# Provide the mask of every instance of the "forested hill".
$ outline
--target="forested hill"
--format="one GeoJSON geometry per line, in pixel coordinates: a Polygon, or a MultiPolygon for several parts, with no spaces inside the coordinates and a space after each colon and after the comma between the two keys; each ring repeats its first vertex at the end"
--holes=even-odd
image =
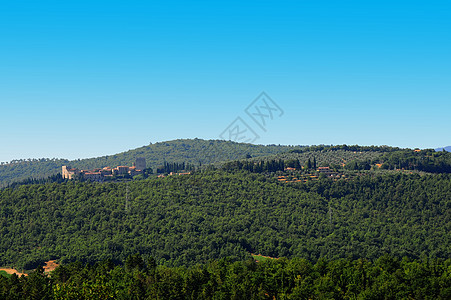
{"type": "Polygon", "coordinates": [[[99,157],[72,161],[64,159],[41,159],[19,160],[13,161],[9,163],[2,163],[0,166],[0,187],[5,186],[12,182],[19,181],[30,178],[44,178],[61,172],[61,166],[67,164],[82,169],[90,169],[108,166],[112,167],[120,165],[127,165],[131,166],[137,157],[145,157],[147,161],[148,167],[155,169],[165,161],[174,162],[183,162],[193,164],[196,166],[230,160],[243,159],[249,156],[257,157],[286,152],[301,148],[297,147],[276,145],[257,145],[242,143],[237,143],[229,141],[193,139],[180,139],[172,141],[162,142],[153,144],[113,155],[99,157]]]}
{"type": "MultiPolygon", "coordinates": [[[[297,167],[299,170],[301,166],[305,167],[307,161],[315,161],[315,166],[324,167],[329,167],[335,170],[405,170],[418,171],[432,173],[451,173],[451,153],[444,151],[436,151],[432,149],[415,150],[409,149],[402,149],[389,147],[363,146],[353,146],[340,145],[336,146],[315,146],[292,150],[286,153],[281,153],[263,157],[250,158],[245,160],[240,160],[244,165],[283,160],[287,167],[297,167]]],[[[237,161],[225,163],[225,166],[233,166],[237,161]]]]}
{"type": "Polygon", "coordinates": [[[451,153],[442,151],[437,152],[432,149],[417,150],[396,148],[387,146],[360,146],[356,145],[314,146],[257,145],[218,140],[184,139],[156,143],[113,155],[71,161],[63,159],[40,159],[18,160],[0,164],[0,188],[15,182],[19,182],[30,179],[46,178],[61,172],[61,165],[68,165],[81,169],[91,169],[109,166],[127,165],[131,166],[137,157],[145,157],[147,161],[147,166],[155,171],[166,163],[179,163],[188,164],[198,169],[214,163],[220,165],[232,161],[244,160],[257,162],[273,160],[298,161],[302,164],[309,159],[318,161],[318,166],[327,166],[337,169],[344,167],[351,170],[359,170],[372,168],[389,169],[415,170],[433,173],[451,173],[451,153]]]}
{"type": "Polygon", "coordinates": [[[0,190],[0,265],[31,269],[53,258],[63,263],[71,261],[95,262],[105,259],[124,261],[128,255],[136,253],[156,259],[157,263],[172,266],[191,265],[225,257],[244,259],[255,253],[273,257],[304,258],[314,261],[319,258],[362,258],[375,259],[384,254],[400,257],[423,258],[449,258],[451,254],[451,201],[451,174],[424,175],[399,173],[380,175],[373,174],[335,181],[327,178],[314,181],[286,184],[264,175],[243,171],[203,170],[190,175],[121,182],[97,183],[74,181],[69,182],[25,185],[0,190]]]}

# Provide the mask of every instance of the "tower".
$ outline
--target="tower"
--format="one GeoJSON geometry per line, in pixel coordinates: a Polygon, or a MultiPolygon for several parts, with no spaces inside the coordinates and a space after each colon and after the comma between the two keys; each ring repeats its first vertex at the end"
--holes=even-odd
{"type": "Polygon", "coordinates": [[[70,178],[68,170],[69,169],[71,168],[67,166],[62,166],[62,176],[63,178],[67,178],[71,179],[70,178]]]}
{"type": "Polygon", "coordinates": [[[143,170],[147,168],[146,163],[146,159],[143,157],[138,157],[135,162],[135,166],[137,170],[143,170]]]}

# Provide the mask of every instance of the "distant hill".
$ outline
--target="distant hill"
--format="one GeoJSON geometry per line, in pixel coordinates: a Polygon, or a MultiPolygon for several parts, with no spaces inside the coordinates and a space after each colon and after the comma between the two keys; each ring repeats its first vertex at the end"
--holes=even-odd
{"type": "Polygon", "coordinates": [[[451,146],[446,146],[448,147],[443,147],[435,149],[435,151],[443,151],[444,150],[448,152],[451,152],[451,146]]]}
{"type": "MultiPolygon", "coordinates": [[[[409,149],[402,149],[385,146],[371,146],[345,145],[327,146],[323,145],[312,146],[258,145],[220,140],[180,139],[169,141],[156,143],[134,149],[121,153],[93,158],[75,160],[59,159],[38,159],[16,160],[9,163],[0,165],[0,187],[4,187],[12,183],[31,178],[37,179],[44,178],[60,173],[62,165],[67,165],[81,169],[87,169],[102,168],[107,166],[114,167],[120,165],[126,165],[131,166],[138,156],[146,158],[147,166],[156,171],[157,167],[162,166],[164,162],[179,163],[185,162],[197,167],[211,164],[244,159],[258,160],[261,158],[265,160],[279,159],[288,160],[296,159],[304,162],[309,158],[315,157],[321,165],[335,164],[340,165],[355,161],[369,161],[375,163],[387,163],[387,169],[403,168],[412,170],[412,164],[417,160],[431,164],[433,148],[416,153],[409,149]]],[[[450,165],[449,157],[433,158],[435,164],[450,165]],[[442,163],[443,158],[447,161],[442,163]]],[[[420,169],[429,172],[430,167],[420,169]]],[[[451,151],[451,147],[445,147],[446,151],[451,151]]]]}
{"type": "Polygon", "coordinates": [[[13,182],[20,181],[29,178],[41,178],[53,175],[61,172],[61,165],[69,165],[81,169],[87,169],[100,168],[108,166],[129,165],[130,167],[137,157],[142,157],[146,158],[147,166],[155,169],[166,161],[169,162],[186,162],[197,166],[230,160],[243,159],[250,156],[257,157],[286,152],[302,148],[300,147],[277,145],[257,145],[219,140],[185,139],[178,139],[176,140],[156,143],[113,155],[71,161],[66,159],[39,159],[17,160],[7,164],[0,165],[0,187],[5,186],[13,182]]]}

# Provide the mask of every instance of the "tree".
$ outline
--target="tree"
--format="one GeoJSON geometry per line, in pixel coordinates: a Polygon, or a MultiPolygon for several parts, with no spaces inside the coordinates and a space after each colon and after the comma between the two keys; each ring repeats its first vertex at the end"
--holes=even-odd
{"type": "Polygon", "coordinates": [[[146,265],[143,259],[140,254],[134,254],[129,256],[128,256],[125,263],[125,267],[128,272],[135,270],[142,271],[146,270],[146,265]]]}

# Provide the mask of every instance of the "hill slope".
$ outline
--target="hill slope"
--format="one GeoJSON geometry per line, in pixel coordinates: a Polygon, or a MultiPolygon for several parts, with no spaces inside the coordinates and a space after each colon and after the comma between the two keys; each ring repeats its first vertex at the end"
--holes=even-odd
{"type": "Polygon", "coordinates": [[[0,265],[14,265],[20,268],[30,269],[50,259],[58,259],[62,262],[77,260],[94,262],[107,258],[124,261],[128,255],[135,253],[153,257],[160,263],[176,266],[189,265],[227,256],[237,259],[243,259],[255,253],[276,257],[301,257],[315,260],[321,256],[333,259],[341,257],[356,257],[376,258],[385,253],[416,258],[424,256],[450,258],[451,241],[448,237],[451,230],[451,175],[405,175],[363,176],[350,180],[334,181],[327,179],[307,183],[285,184],[262,175],[243,172],[205,171],[192,175],[174,176],[129,182],[127,189],[125,183],[104,183],[72,182],[21,186],[0,190],[0,265]],[[129,203],[125,202],[128,188],[129,203]]]}
{"type": "Polygon", "coordinates": [[[69,164],[73,167],[84,169],[101,168],[107,166],[127,165],[131,166],[137,157],[145,157],[147,161],[147,165],[155,170],[157,166],[162,165],[164,161],[173,162],[184,162],[197,165],[245,158],[247,154],[256,157],[286,152],[296,148],[291,146],[269,145],[257,145],[242,143],[237,143],[229,141],[192,139],[178,139],[178,140],[156,143],[113,155],[71,161],[64,159],[58,159],[20,160],[7,164],[0,165],[0,187],[5,186],[10,183],[29,178],[41,178],[50,176],[61,172],[61,166],[69,164]]]}
{"type": "Polygon", "coordinates": [[[451,152],[451,146],[446,146],[448,147],[441,147],[434,150],[439,151],[443,151],[444,150],[448,152],[451,152]]]}

